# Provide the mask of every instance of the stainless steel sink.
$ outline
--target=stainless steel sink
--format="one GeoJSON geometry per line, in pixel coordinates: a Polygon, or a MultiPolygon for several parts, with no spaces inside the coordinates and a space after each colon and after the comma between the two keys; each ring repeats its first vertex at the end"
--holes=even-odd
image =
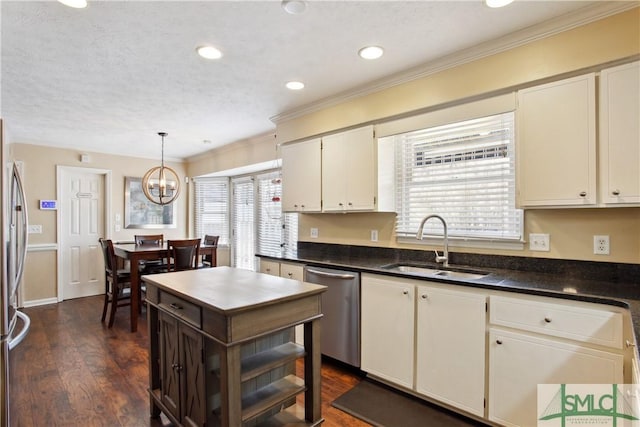
{"type": "Polygon", "coordinates": [[[463,279],[472,280],[479,279],[485,277],[488,273],[477,273],[458,271],[440,271],[434,274],[437,276],[463,279]]]}
{"type": "Polygon", "coordinates": [[[442,272],[438,269],[424,267],[420,267],[408,265],[398,265],[391,267],[384,267],[386,268],[399,271],[400,272],[433,275],[442,272]]]}
{"type": "Polygon", "coordinates": [[[443,268],[422,266],[407,264],[390,264],[382,267],[382,268],[393,271],[429,277],[445,277],[457,279],[474,280],[482,278],[488,275],[489,273],[479,270],[451,267],[443,268]]]}

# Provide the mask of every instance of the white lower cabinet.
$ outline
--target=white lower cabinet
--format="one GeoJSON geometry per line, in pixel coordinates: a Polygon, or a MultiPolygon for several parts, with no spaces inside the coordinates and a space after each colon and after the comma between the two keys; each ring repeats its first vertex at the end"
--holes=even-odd
{"type": "Polygon", "coordinates": [[[413,388],[414,362],[414,316],[415,308],[414,301],[415,287],[413,283],[407,281],[403,282],[395,279],[363,274],[361,284],[361,370],[380,378],[408,388],[413,388]]]}
{"type": "Polygon", "coordinates": [[[603,384],[624,383],[623,315],[613,308],[602,307],[591,304],[565,303],[547,298],[538,298],[523,296],[490,296],[489,361],[489,420],[508,426],[535,426],[539,417],[538,411],[544,411],[537,404],[537,384],[603,384]]]}
{"type": "Polygon", "coordinates": [[[280,263],[276,261],[272,261],[266,260],[261,258],[259,263],[260,267],[259,269],[260,273],[268,274],[270,275],[279,276],[280,274],[280,263]]]}
{"type": "Polygon", "coordinates": [[[489,337],[489,419],[502,425],[511,426],[536,426],[538,417],[537,398],[537,384],[610,384],[623,382],[623,356],[616,353],[598,350],[566,342],[494,328],[490,328],[489,337]]]}
{"type": "Polygon", "coordinates": [[[441,401],[481,417],[484,417],[485,370],[486,295],[426,286],[417,286],[417,305],[416,392],[441,401]]]}
{"type": "Polygon", "coordinates": [[[363,274],[361,291],[362,329],[361,368],[367,373],[478,416],[484,417],[485,378],[486,296],[479,292],[451,290],[437,284],[425,285],[423,281],[416,281],[363,274]]]}
{"type": "Polygon", "coordinates": [[[281,262],[280,265],[280,274],[279,272],[280,277],[287,278],[300,281],[304,281],[304,267],[302,264],[281,262]]]}

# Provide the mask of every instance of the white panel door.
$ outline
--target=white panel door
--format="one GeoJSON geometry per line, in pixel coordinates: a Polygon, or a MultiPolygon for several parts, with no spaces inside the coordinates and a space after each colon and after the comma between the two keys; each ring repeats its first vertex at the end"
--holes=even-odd
{"type": "Polygon", "coordinates": [[[481,294],[422,286],[417,286],[417,333],[416,388],[418,392],[467,411],[481,417],[484,416],[485,378],[485,370],[486,296],[481,294]]]}
{"type": "Polygon", "coordinates": [[[537,384],[615,384],[623,382],[623,358],[621,354],[597,350],[565,342],[491,328],[489,335],[489,419],[504,426],[537,426],[537,384]]]}
{"type": "Polygon", "coordinates": [[[59,203],[61,220],[62,262],[61,268],[62,286],[62,299],[69,299],[99,294],[104,292],[104,263],[98,239],[104,235],[104,195],[105,179],[103,174],[87,172],[80,170],[66,170],[62,175],[62,191],[59,203]]]}
{"type": "Polygon", "coordinates": [[[595,73],[584,75],[518,91],[517,130],[516,148],[517,166],[518,203],[521,207],[536,206],[587,206],[596,204],[596,144],[595,73]]]}
{"type": "Polygon", "coordinates": [[[411,283],[398,280],[363,275],[361,290],[361,367],[363,371],[375,376],[409,388],[413,388],[414,360],[414,302],[415,286],[411,283]]]}

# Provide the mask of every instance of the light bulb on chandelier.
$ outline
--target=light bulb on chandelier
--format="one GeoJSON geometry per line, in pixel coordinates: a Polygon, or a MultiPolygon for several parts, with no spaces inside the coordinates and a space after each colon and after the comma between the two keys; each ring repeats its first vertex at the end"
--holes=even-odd
{"type": "Polygon", "coordinates": [[[164,165],[164,139],[168,134],[165,132],[157,132],[162,139],[162,144],[161,165],[152,168],[146,172],[142,179],[142,189],[146,197],[152,202],[159,205],[166,205],[171,203],[178,197],[180,190],[180,182],[177,173],[171,168],[164,165]]]}

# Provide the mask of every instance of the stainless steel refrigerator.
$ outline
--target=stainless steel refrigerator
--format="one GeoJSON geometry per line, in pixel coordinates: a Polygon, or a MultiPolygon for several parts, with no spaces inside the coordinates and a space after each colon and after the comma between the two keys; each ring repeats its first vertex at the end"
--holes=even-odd
{"type": "Polygon", "coordinates": [[[27,245],[27,212],[24,193],[18,166],[8,159],[8,150],[2,139],[2,122],[0,119],[0,164],[2,168],[0,203],[2,207],[2,240],[3,244],[0,248],[1,267],[0,282],[0,344],[1,348],[0,357],[0,427],[9,427],[9,352],[24,339],[29,329],[30,323],[28,316],[18,310],[18,291],[24,269],[27,245]]]}

